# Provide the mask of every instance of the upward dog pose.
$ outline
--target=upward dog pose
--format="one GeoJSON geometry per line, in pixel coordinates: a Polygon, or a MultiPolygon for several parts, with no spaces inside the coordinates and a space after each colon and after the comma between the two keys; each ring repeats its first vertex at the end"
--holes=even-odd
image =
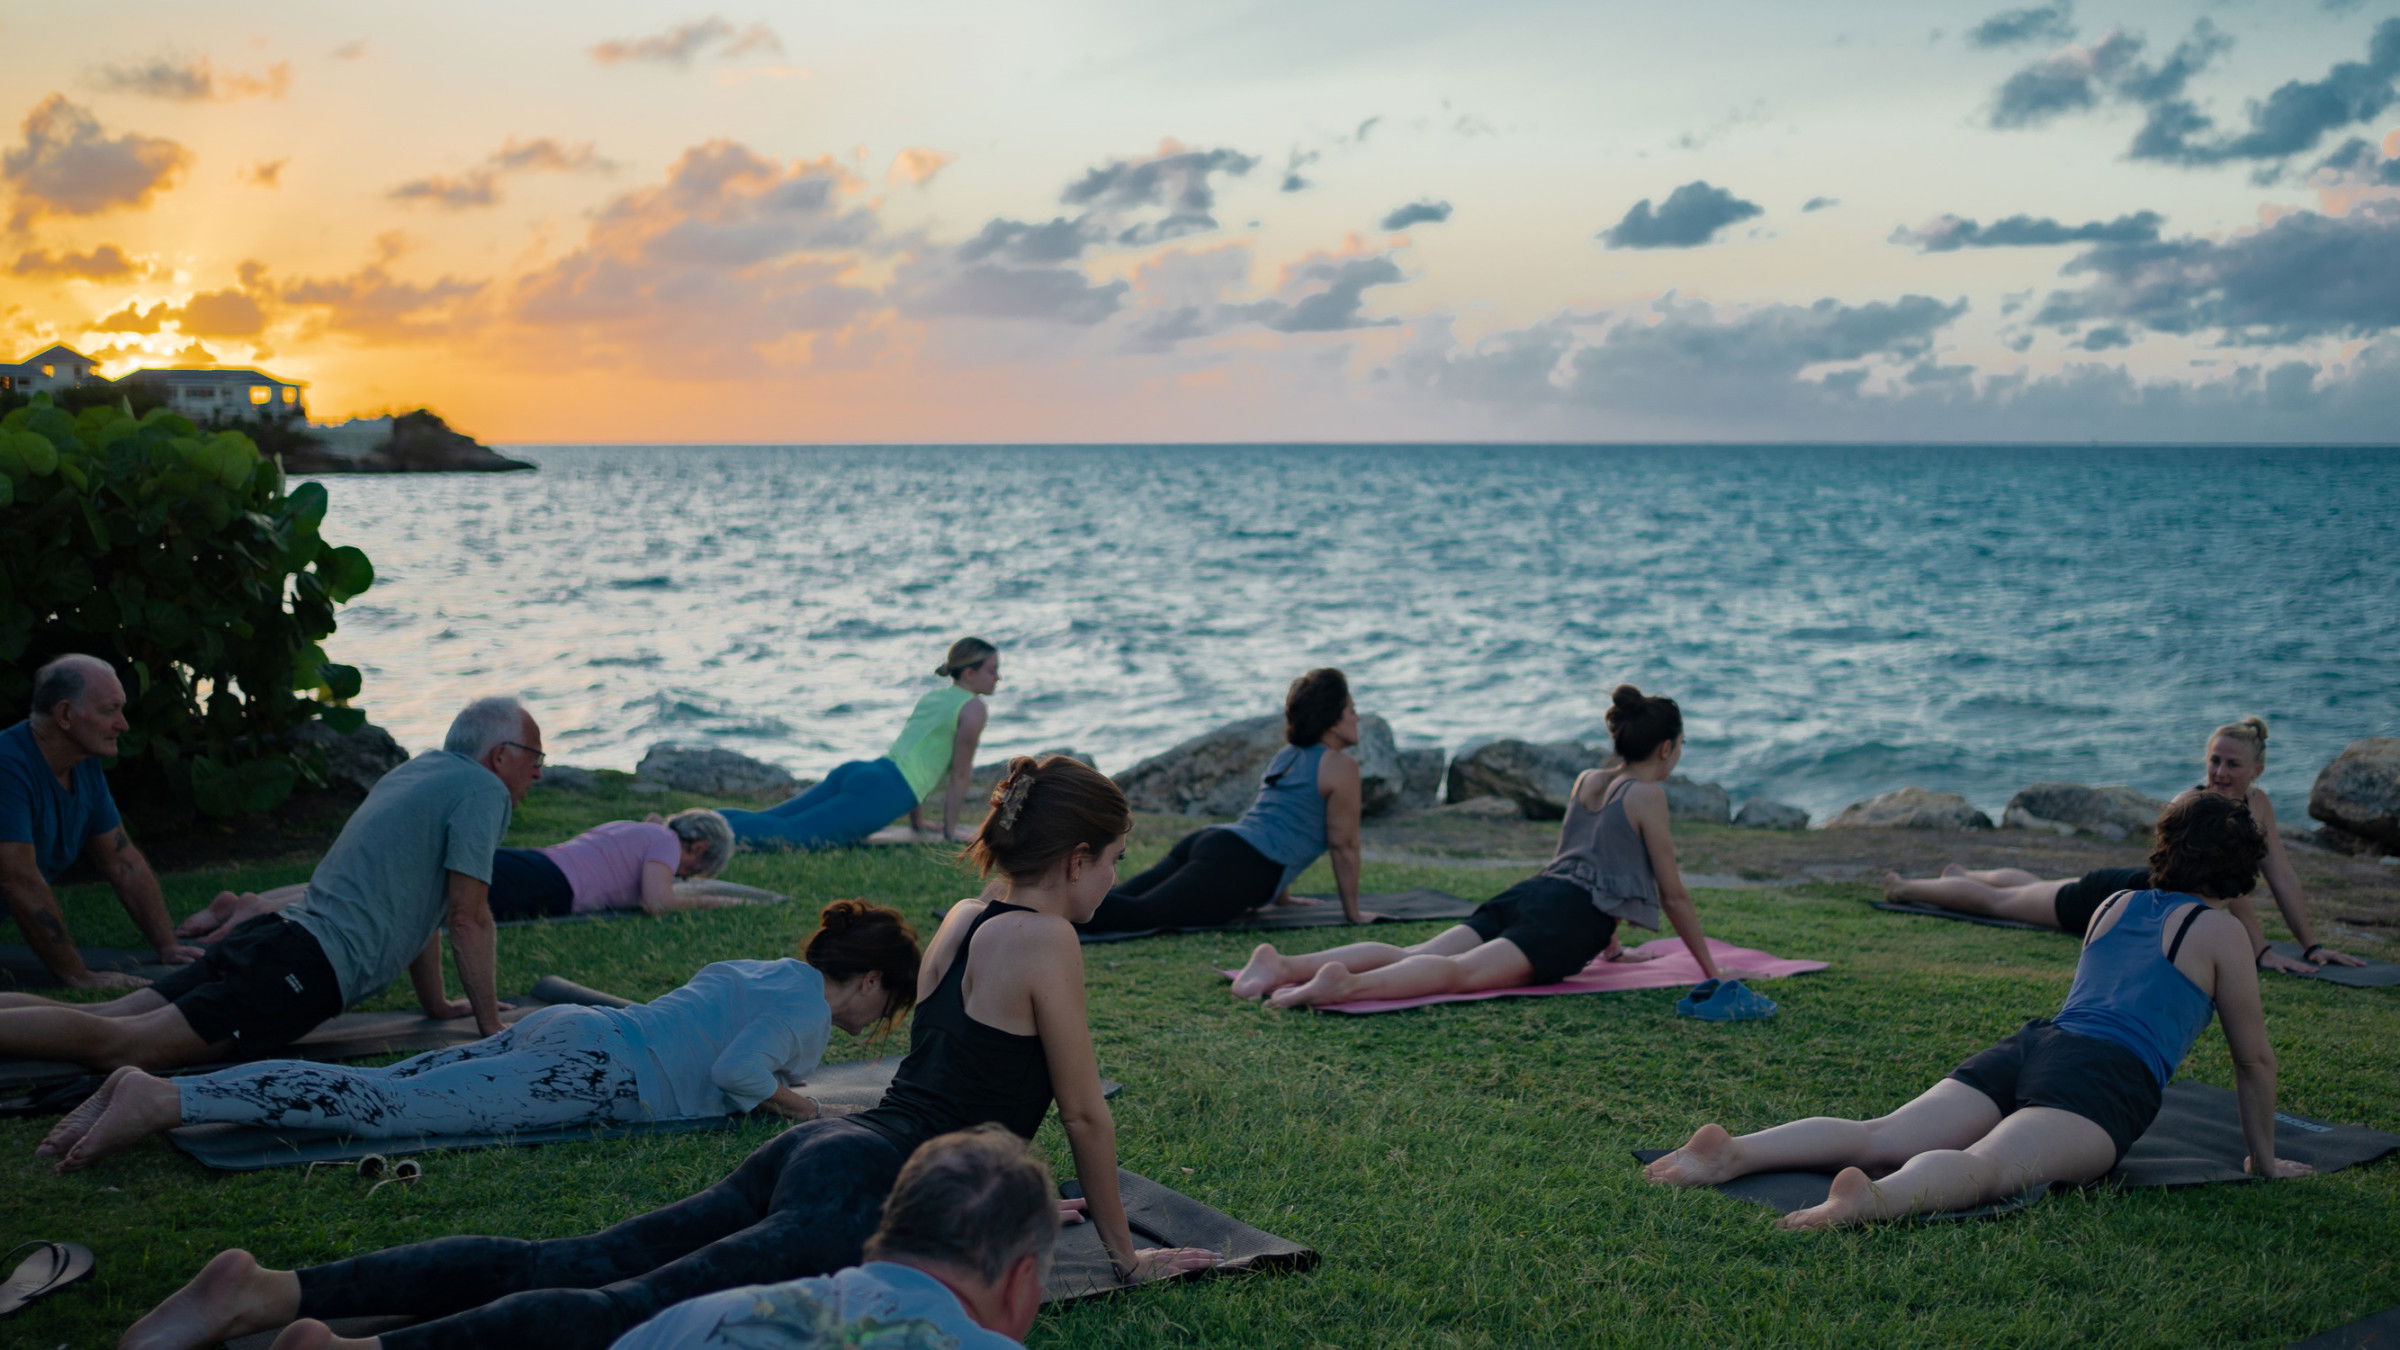
{"type": "Polygon", "coordinates": [[[619,1122],[722,1116],[761,1108],[791,1119],[813,1119],[819,1106],[795,1090],[822,1059],[831,1026],[852,1036],[913,1006],[920,955],[914,934],[896,910],[841,899],[826,906],[801,959],[723,961],[706,966],[690,983],[648,1004],[621,1009],[567,1005],[543,1008],[490,1038],[371,1069],[288,1059],[247,1064],[205,1075],[160,1079],[133,1067],[119,1069],[34,1150],[62,1172],[76,1170],[177,1124],[224,1123],[333,1130],[370,1138],[490,1134],[619,1122]]]}
{"type": "Polygon", "coordinates": [[[1095,770],[1062,756],[1013,759],[969,852],[991,880],[984,895],[952,906],[924,955],[910,1052],[880,1104],[862,1114],[802,1122],[757,1150],[726,1179],[700,1194],[586,1237],[535,1242],[493,1237],[449,1237],[296,1271],[264,1268],[243,1251],[226,1251],[125,1335],[119,1350],[186,1350],[286,1324],[279,1350],[411,1350],[503,1346],[516,1350],[597,1350],[675,1302],[738,1286],[825,1274],[855,1263],[905,1159],[928,1138],[990,1121],[1030,1140],[1054,1098],[1085,1189],[1088,1215],[1121,1273],[1140,1280],[1209,1266],[1215,1254],[1194,1249],[1137,1249],[1118,1193],[1114,1134],[1086,1024],[1081,952],[1072,926],[1106,895],[1131,822],[1123,794],[1095,770]],[[395,1313],[435,1319],[361,1342],[331,1338],[321,1319],[395,1313]]]}
{"type": "Polygon", "coordinates": [[[923,830],[921,802],[939,786],[946,787],[943,839],[965,841],[962,817],[975,749],[988,715],[982,697],[991,694],[1000,680],[999,650],[981,638],[966,637],[953,644],[936,674],[951,682],[920,697],[899,737],[881,758],[840,764],[821,782],[795,798],[758,812],[730,809],[721,812],[741,841],[764,847],[829,848],[857,843],[905,813],[913,829],[923,830]]]}
{"type": "Polygon", "coordinates": [[[1232,985],[1235,995],[1289,1007],[1556,983],[1613,948],[1619,920],[1655,930],[1662,911],[1710,979],[1721,979],[1676,864],[1663,782],[1677,766],[1682,748],[1682,720],[1676,702],[1620,685],[1605,716],[1622,767],[1585,772],[1573,788],[1555,858],[1539,873],[1484,903],[1467,921],[1410,948],[1371,942],[1349,944],[1311,955],[1282,955],[1270,944],[1260,944],[1232,985]]]}
{"type": "MultiPolygon", "coordinates": [[[[2267,728],[2261,719],[2250,717],[2215,729],[2205,749],[2205,782],[2178,795],[2177,803],[2205,793],[2244,803],[2265,837],[2266,851],[2261,871],[2288,928],[2303,947],[2303,960],[2287,958],[2270,950],[2249,894],[2233,897],[2226,909],[2248,930],[2259,968],[2307,975],[2322,964],[2363,966],[2364,959],[2327,948],[2313,937],[2299,878],[2284,848],[2267,792],[2254,784],[2263,770],[2267,728]]],[[[1887,872],[1884,883],[1886,897],[2084,934],[2099,903],[2117,891],[2146,885],[2147,867],[2101,868],[2071,879],[2045,880],[2019,868],[1971,871],[1953,866],[1937,878],[1905,879],[1887,872]]]]}
{"type": "Polygon", "coordinates": [[[1093,931],[1125,931],[1177,926],[1215,926],[1278,899],[1317,858],[1329,851],[1346,920],[1365,922],[1358,900],[1361,776],[1357,760],[1340,752],[1359,743],[1358,718],[1342,671],[1327,668],[1308,671],[1289,685],[1285,713],[1286,746],[1267,765],[1255,803],[1231,826],[1207,826],[1180,839],[1159,863],[1116,888],[1083,927],[1093,931]]]}
{"type": "Polygon", "coordinates": [[[2171,803],[2157,822],[2148,886],[2108,897],[2091,923],[2067,1002],[2054,1018],[2034,1020],[1892,1114],[1866,1121],[1813,1117],[1735,1139],[1716,1123],[1702,1126],[1681,1149],[1648,1165],[1650,1181],[1705,1186],[1762,1171],[1840,1169],[1826,1203],[1785,1216],[1784,1227],[1817,1228],[1968,1208],[1996,1200],[2036,1183],[2092,1181],[2110,1171],[2157,1116],[2163,1088],[2216,1011],[2236,1070],[2239,1112],[2255,1176],[2306,1176],[2308,1166],[2273,1157],[2276,1063],[2265,1032],[2256,969],[2242,924],[2212,905],[2249,892],[2265,852],[2265,839],[2245,805],[2221,795],[2202,793],[2171,803]]]}

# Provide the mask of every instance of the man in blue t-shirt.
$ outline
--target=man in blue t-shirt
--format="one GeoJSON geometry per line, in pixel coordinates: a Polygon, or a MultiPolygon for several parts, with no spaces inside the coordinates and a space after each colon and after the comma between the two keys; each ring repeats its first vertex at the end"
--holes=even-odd
{"type": "Polygon", "coordinates": [[[0,732],[0,893],[25,940],[59,985],[76,989],[137,989],[150,981],[134,974],[90,970],[72,939],[52,887],[77,859],[88,854],[163,964],[178,965],[199,959],[201,952],[176,940],[156,875],[125,834],[100,762],[118,753],[118,737],[127,730],[125,689],[106,661],[71,653],[54,659],[36,671],[30,716],[0,732]]]}

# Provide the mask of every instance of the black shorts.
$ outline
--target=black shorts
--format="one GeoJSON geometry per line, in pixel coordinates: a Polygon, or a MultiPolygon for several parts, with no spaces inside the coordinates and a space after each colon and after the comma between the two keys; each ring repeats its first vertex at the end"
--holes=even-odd
{"type": "Polygon", "coordinates": [[[1598,910],[1588,890],[1563,878],[1538,875],[1514,885],[1480,906],[1463,922],[1484,940],[1506,939],[1519,948],[1533,966],[1531,985],[1554,984],[1575,974],[1605,949],[1617,926],[1617,919],[1598,910]]]}
{"type": "Polygon", "coordinates": [[[178,1010],[199,1039],[211,1045],[231,1043],[250,1056],[268,1053],[297,1039],[345,1008],[337,977],[317,939],[304,928],[274,913],[246,920],[208,949],[201,960],[178,969],[149,986],[178,1010]]]}
{"type": "Polygon", "coordinates": [[[1964,1062],[1949,1076],[1986,1094],[2005,1115],[2025,1107],[2045,1107],[2071,1112],[2101,1126],[2113,1140],[2119,1161],[2161,1110],[2162,1088],[2146,1064],[2131,1050],[2112,1041],[2058,1029],[2047,1019],[2034,1019],[2000,1043],[1964,1062]]]}
{"type": "Polygon", "coordinates": [[[2061,931],[2080,938],[2085,935],[2095,912],[2110,896],[2120,891],[2148,889],[2150,870],[2145,866],[2097,869],[2061,886],[2055,897],[2055,912],[2058,927],[2061,931]]]}
{"type": "Polygon", "coordinates": [[[487,900],[494,920],[516,920],[569,915],[573,909],[573,890],[567,877],[554,861],[538,849],[502,848],[495,852],[487,900]]]}

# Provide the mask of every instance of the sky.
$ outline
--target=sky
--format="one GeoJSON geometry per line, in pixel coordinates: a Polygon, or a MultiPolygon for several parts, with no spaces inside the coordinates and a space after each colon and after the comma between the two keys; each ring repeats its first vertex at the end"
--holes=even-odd
{"type": "Polygon", "coordinates": [[[625,0],[499,5],[421,0],[404,6],[125,3],[0,8],[0,361],[66,342],[117,374],[150,365],[247,365],[302,383],[318,420],[427,407],[486,442],[1957,441],[2389,443],[2400,440],[2400,6],[2337,0],[2042,5],[1329,1],[1143,7],[1079,1],[680,9],[625,0]]]}

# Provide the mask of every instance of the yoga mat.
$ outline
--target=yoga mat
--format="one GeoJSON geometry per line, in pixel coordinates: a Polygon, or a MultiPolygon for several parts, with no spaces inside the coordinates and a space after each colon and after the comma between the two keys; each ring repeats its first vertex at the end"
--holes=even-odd
{"type": "Polygon", "coordinates": [[[2400,1350],[2400,1307],[2393,1307],[2370,1315],[2354,1323],[2332,1329],[2291,1345],[2287,1350],[2400,1350]]]}
{"type": "MultiPolygon", "coordinates": [[[[1348,926],[1335,897],[1303,897],[1324,901],[1317,906],[1263,906],[1224,924],[1209,926],[1184,926],[1101,932],[1079,932],[1079,940],[1087,945],[1173,934],[1246,931],[1271,931],[1348,926]]],[[[1361,894],[1360,908],[1380,915],[1369,923],[1464,919],[1477,909],[1477,904],[1436,889],[1421,888],[1397,893],[1361,894]]]]}
{"type": "MultiPolygon", "coordinates": [[[[2383,987],[2400,986],[2400,964],[2371,960],[2363,967],[2350,967],[2330,964],[2319,967],[2312,973],[2298,977],[2349,987],[2383,987]]],[[[2291,942],[2275,942],[2270,944],[2274,952],[2295,960],[2301,960],[2301,945],[2291,942]]]]}
{"type": "MultiPolygon", "coordinates": [[[[1198,1247],[1216,1251],[1226,1263],[1179,1278],[1194,1279],[1247,1271],[1307,1271],[1320,1263],[1319,1253],[1303,1245],[1254,1228],[1150,1179],[1120,1168],[1119,1189],[1138,1246],[1149,1247],[1198,1247]]],[[[1117,1278],[1095,1225],[1087,1222],[1061,1228],[1045,1292],[1045,1302],[1065,1302],[1101,1295],[1131,1287],[1117,1278]]],[[[1069,1180],[1060,1185],[1061,1197],[1074,1198],[1083,1194],[1078,1183],[1069,1180]]]]}
{"type": "MultiPolygon", "coordinates": [[[[706,880],[677,882],[674,887],[679,894],[711,896],[734,899],[747,904],[779,903],[788,901],[790,897],[778,892],[710,879],[706,880]]],[[[496,921],[495,927],[509,927],[654,917],[637,906],[555,915],[542,915],[496,921]]]]}
{"type": "MultiPolygon", "coordinates": [[[[2248,1151],[2242,1135],[2234,1092],[2204,1084],[2176,1081],[2166,1087],[2159,1116],[2111,1173],[2092,1184],[2122,1188],[2168,1188],[2249,1180],[2241,1164],[2248,1151]]],[[[2400,1149],[2400,1135],[2278,1111],[2276,1118],[2276,1155],[2308,1164],[2322,1174],[2369,1163],[2400,1149]]],[[[1817,1172],[1758,1173],[1712,1189],[1788,1213],[1824,1202],[1832,1174],[1817,1172]]],[[[1997,1204],[1938,1217],[1963,1218],[2010,1212],[2036,1200],[2049,1188],[2040,1185],[1997,1204]]],[[[1646,1163],[1672,1150],[1636,1150],[1635,1157],[1646,1163]]],[[[2277,1184],[2306,1185],[2305,1179],[2277,1184]]]]}
{"type": "MultiPolygon", "coordinates": [[[[1644,989],[1687,987],[1707,978],[1678,938],[1659,938],[1629,951],[1663,953],[1656,959],[1634,962],[1613,962],[1597,959],[1569,979],[1550,985],[1512,987],[1402,999],[1374,999],[1319,1005],[1316,1011],[1366,1015],[1440,1003],[1509,997],[1589,994],[1644,989]]],[[[1761,951],[1733,946],[1711,937],[1708,950],[1720,968],[1750,971],[1749,979],[1776,978],[1826,969],[1827,962],[1778,958],[1761,951]]],[[[1220,969],[1219,973],[1230,980],[1237,972],[1220,969]]]]}
{"type": "MultiPolygon", "coordinates": [[[[416,1011],[346,1012],[330,1019],[296,1041],[269,1053],[269,1057],[335,1062],[386,1053],[412,1054],[480,1039],[473,1018],[433,1020],[416,1011]]],[[[67,1110],[95,1090],[104,1078],[74,1063],[51,1060],[0,1061],[0,1118],[67,1110]]],[[[525,995],[508,1001],[516,1005],[502,1012],[502,1021],[511,1023],[546,1005],[563,1003],[623,1007],[631,1001],[584,987],[555,976],[545,976],[525,995]]],[[[227,1066],[222,1062],[158,1070],[160,1076],[200,1073],[227,1066]]]]}
{"type": "Polygon", "coordinates": [[[1953,920],[1980,925],[2040,932],[2059,933],[2057,929],[2006,918],[1974,914],[1914,902],[1872,901],[1871,906],[1876,909],[1890,912],[1953,920]]]}
{"type": "MultiPolygon", "coordinates": [[[[61,988],[60,984],[30,947],[19,945],[0,945],[0,986],[22,991],[61,988]]],[[[78,950],[89,970],[132,973],[154,981],[179,967],[156,964],[155,953],[147,949],[101,948],[83,947],[78,950]]]]}

